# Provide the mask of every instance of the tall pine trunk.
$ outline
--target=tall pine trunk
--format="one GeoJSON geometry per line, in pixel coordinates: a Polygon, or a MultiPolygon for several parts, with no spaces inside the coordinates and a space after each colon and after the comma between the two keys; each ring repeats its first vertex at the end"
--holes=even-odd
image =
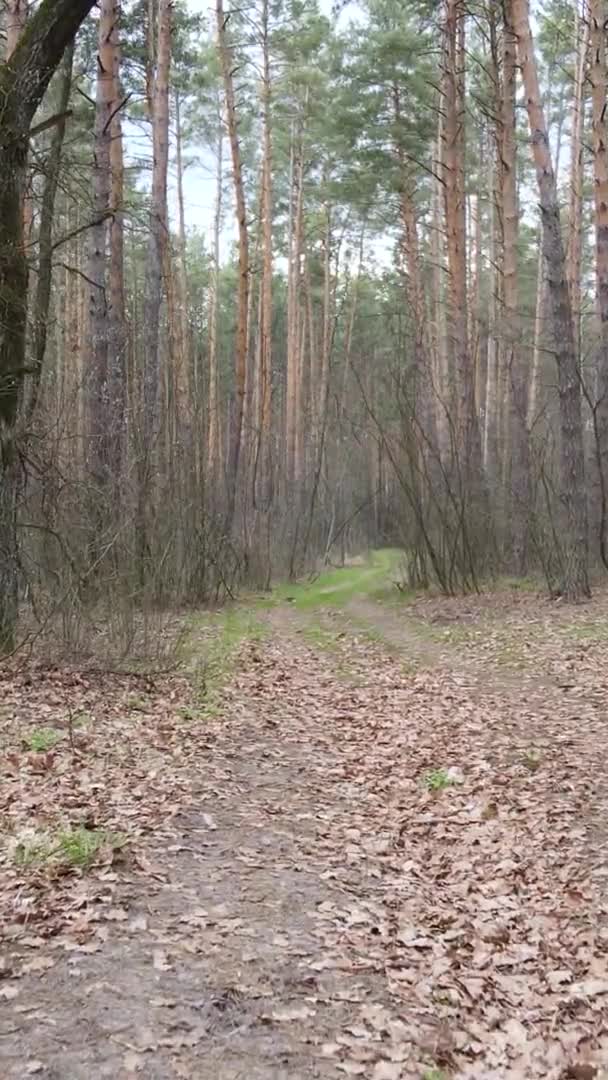
{"type": "Polygon", "coordinates": [[[150,210],[150,223],[144,295],[144,317],[145,359],[144,382],[145,420],[145,451],[148,462],[157,433],[161,370],[159,349],[160,313],[163,296],[163,276],[164,252],[168,237],[167,191],[169,148],[169,81],[171,62],[172,0],[159,0],[156,69],[153,83],[152,102],[153,163],[150,210]]]}
{"type": "Polygon", "coordinates": [[[237,321],[235,351],[235,376],[234,407],[231,414],[225,529],[228,534],[231,530],[234,518],[243,433],[243,421],[247,372],[248,339],[249,279],[249,234],[247,218],[247,210],[238,127],[238,119],[233,74],[234,64],[233,51],[227,40],[227,23],[222,0],[216,0],[216,12],[218,48],[224,88],[228,134],[231,152],[238,232],[238,278],[237,321]]]}
{"type": "Polygon", "coordinates": [[[608,271],[608,129],[606,120],[607,100],[606,49],[605,35],[607,15],[605,0],[590,0],[591,46],[591,66],[593,137],[596,285],[599,322],[599,340],[597,354],[597,383],[595,427],[597,466],[597,490],[594,510],[598,524],[600,556],[608,568],[608,271]]]}
{"type": "Polygon", "coordinates": [[[583,223],[583,139],[585,112],[587,61],[589,45],[589,20],[585,19],[582,26],[579,11],[578,0],[575,1],[575,31],[576,61],[571,144],[570,150],[571,162],[570,196],[568,222],[567,268],[574,327],[574,337],[578,355],[580,355],[581,308],[582,304],[581,273],[583,223]]]}
{"type": "Polygon", "coordinates": [[[216,186],[213,223],[213,258],[211,280],[209,294],[209,335],[208,339],[209,361],[207,448],[208,467],[214,493],[217,494],[217,483],[221,473],[222,453],[220,434],[218,352],[218,318],[220,267],[220,239],[223,214],[223,165],[224,135],[221,108],[218,103],[217,120],[216,172],[216,186]]]}
{"type": "Polygon", "coordinates": [[[527,568],[528,546],[528,523],[531,506],[529,445],[527,422],[527,374],[520,332],[518,305],[518,259],[519,215],[517,184],[516,117],[516,44],[513,27],[505,17],[502,39],[501,179],[502,183],[503,235],[504,252],[503,265],[504,362],[507,379],[507,397],[509,405],[511,456],[511,508],[510,521],[513,568],[516,574],[523,575],[527,568]]]}
{"type": "Polygon", "coordinates": [[[27,35],[21,35],[9,63],[0,67],[3,92],[2,112],[0,116],[0,142],[4,148],[0,161],[0,652],[10,651],[14,644],[18,613],[18,592],[19,574],[16,495],[18,478],[15,443],[16,426],[25,374],[28,266],[24,245],[23,212],[28,144],[33,118],[64,52],[94,4],[95,0],[45,0],[31,18],[27,35]]]}
{"type": "Polygon", "coordinates": [[[542,225],[542,244],[547,274],[547,284],[558,373],[560,412],[560,490],[563,524],[562,530],[560,591],[567,598],[575,600],[590,595],[588,572],[588,545],[584,455],[580,386],[571,304],[566,271],[558,197],[540,90],[533,39],[530,24],[528,0],[510,0],[509,18],[516,37],[519,62],[522,74],[539,195],[542,225]]]}
{"type": "Polygon", "coordinates": [[[261,224],[262,228],[262,269],[259,329],[259,457],[255,488],[257,504],[265,509],[269,507],[272,497],[273,478],[272,431],[272,287],[273,262],[272,239],[272,149],[271,112],[271,86],[269,40],[269,15],[268,0],[263,0],[261,28],[262,34],[262,56],[263,60],[261,90],[262,122],[261,224]]]}

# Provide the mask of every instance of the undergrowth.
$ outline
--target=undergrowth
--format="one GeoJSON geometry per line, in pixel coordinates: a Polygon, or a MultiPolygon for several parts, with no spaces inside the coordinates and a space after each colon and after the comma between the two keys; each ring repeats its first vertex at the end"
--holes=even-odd
{"type": "Polygon", "coordinates": [[[12,841],[11,847],[14,863],[24,868],[39,868],[51,864],[77,869],[87,869],[96,861],[102,849],[116,850],[125,845],[126,839],[121,834],[113,833],[100,829],[88,829],[82,826],[48,831],[30,829],[24,831],[12,841]]]}
{"type": "Polygon", "coordinates": [[[184,719],[199,719],[207,715],[214,715],[218,708],[221,692],[234,673],[234,667],[239,651],[245,643],[261,641],[266,633],[266,628],[248,609],[235,607],[219,612],[198,614],[192,621],[190,633],[183,648],[183,660],[193,679],[197,705],[196,709],[188,707],[181,710],[184,719]]]}

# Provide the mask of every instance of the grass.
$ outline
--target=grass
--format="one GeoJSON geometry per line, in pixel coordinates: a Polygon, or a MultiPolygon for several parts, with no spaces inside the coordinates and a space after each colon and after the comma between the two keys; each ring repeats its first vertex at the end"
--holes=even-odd
{"type": "Polygon", "coordinates": [[[316,623],[312,623],[302,628],[302,637],[312,646],[322,651],[335,652],[339,651],[340,643],[340,636],[316,623]]]}
{"type": "Polygon", "coordinates": [[[194,681],[198,707],[183,709],[182,714],[184,719],[199,719],[205,715],[213,715],[217,712],[221,691],[233,674],[236,657],[244,643],[262,640],[267,630],[250,610],[239,607],[225,609],[223,612],[198,614],[192,621],[191,630],[184,648],[183,658],[190,669],[194,681]]]}
{"type": "Polygon", "coordinates": [[[22,741],[26,749],[36,752],[46,752],[53,748],[63,737],[63,732],[53,728],[37,728],[24,735],[22,741]]]}
{"type": "Polygon", "coordinates": [[[279,602],[291,602],[298,610],[307,610],[326,607],[343,607],[356,597],[383,599],[396,591],[391,579],[397,576],[402,553],[395,549],[384,549],[371,553],[367,560],[359,564],[324,571],[313,579],[303,582],[291,584],[287,583],[276,586],[269,600],[258,601],[262,606],[279,602]]]}
{"type": "Polygon", "coordinates": [[[150,706],[150,702],[149,698],[142,694],[132,693],[127,697],[127,705],[130,711],[141,712],[146,712],[150,706]]]}
{"type": "Polygon", "coordinates": [[[444,1070],[435,1067],[431,1067],[424,1070],[422,1074],[421,1080],[447,1080],[447,1075],[444,1070]]]}
{"type": "Polygon", "coordinates": [[[75,828],[70,827],[52,832],[27,830],[16,838],[13,848],[13,859],[18,866],[26,868],[36,868],[50,864],[61,865],[77,869],[87,869],[95,862],[102,848],[117,849],[125,845],[126,840],[122,835],[98,829],[89,830],[81,826],[75,828]]]}
{"type": "Polygon", "coordinates": [[[608,624],[604,621],[593,621],[580,624],[573,624],[560,628],[561,634],[569,640],[574,641],[595,642],[600,643],[608,640],[608,624]]]}
{"type": "Polygon", "coordinates": [[[542,755],[541,751],[535,748],[530,748],[525,751],[524,755],[523,762],[527,769],[532,772],[538,771],[542,763],[542,755]]]}
{"type": "Polygon", "coordinates": [[[441,768],[428,771],[424,778],[424,783],[429,791],[440,791],[452,785],[453,781],[445,769],[441,768]]]}

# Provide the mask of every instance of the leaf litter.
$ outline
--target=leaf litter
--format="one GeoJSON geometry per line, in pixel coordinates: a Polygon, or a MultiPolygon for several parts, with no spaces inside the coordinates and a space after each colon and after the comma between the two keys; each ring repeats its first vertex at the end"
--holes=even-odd
{"type": "MultiPolygon", "coordinates": [[[[37,668],[2,670],[2,856],[0,1002],[3,1077],[60,1075],[67,1080],[96,1076],[252,1078],[364,1076],[374,1080],[408,1080],[423,1076],[501,1078],[605,1077],[608,1058],[608,919],[606,839],[606,676],[587,650],[580,676],[588,693],[565,696],[559,686],[538,692],[494,685],[484,672],[476,691],[449,664],[405,676],[398,656],[346,635],[329,657],[299,640],[291,612],[273,611],[274,637],[245,647],[216,715],[187,723],[189,684],[178,676],[149,683],[37,668]],[[26,829],[51,830],[68,825],[124,834],[127,846],[101,851],[92,868],[14,865],[7,840],[26,829]],[[49,751],[28,751],[23,732],[42,726],[64,734],[49,751]],[[423,778],[441,769],[455,782],[429,787],[423,778]],[[540,753],[537,769],[525,767],[530,744],[540,753]],[[340,652],[348,656],[349,678],[343,679],[340,652]],[[76,709],[88,719],[74,726],[76,709]]],[[[544,671],[560,667],[561,636],[540,635],[544,671]]]]}

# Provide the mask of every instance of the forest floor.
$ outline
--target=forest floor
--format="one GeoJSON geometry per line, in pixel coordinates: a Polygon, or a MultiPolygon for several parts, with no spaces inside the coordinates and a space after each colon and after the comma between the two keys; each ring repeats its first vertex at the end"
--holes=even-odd
{"type": "Polygon", "coordinates": [[[372,1080],[447,1080],[455,1077],[600,1079],[608,1076],[608,591],[577,609],[550,602],[537,590],[507,584],[476,598],[401,597],[393,584],[395,555],[385,554],[221,613],[193,617],[181,669],[166,676],[101,674],[31,661],[0,668],[0,1078],[56,1080],[298,1080],[358,1076],[372,1080]]]}

